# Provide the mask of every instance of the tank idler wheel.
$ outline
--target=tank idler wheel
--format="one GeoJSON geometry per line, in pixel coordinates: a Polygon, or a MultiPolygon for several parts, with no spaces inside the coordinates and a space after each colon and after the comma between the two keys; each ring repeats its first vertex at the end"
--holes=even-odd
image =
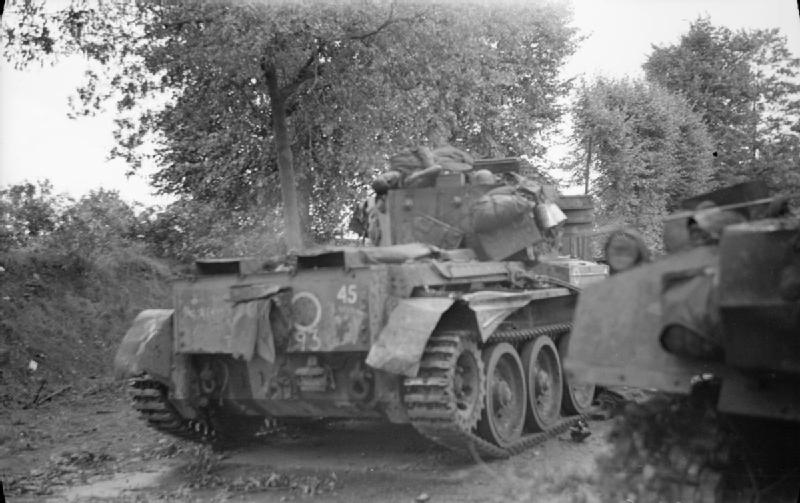
{"type": "Polygon", "coordinates": [[[520,439],[525,424],[526,404],[526,393],[525,376],[522,363],[514,347],[507,343],[500,343],[484,349],[482,357],[486,376],[486,385],[485,406],[483,410],[481,419],[478,424],[478,433],[484,438],[502,447],[508,447],[520,439]]]}
{"type": "Polygon", "coordinates": [[[543,431],[555,425],[560,417],[561,404],[563,392],[563,379],[559,355],[556,347],[551,338],[545,336],[541,336],[525,344],[522,351],[522,362],[526,375],[528,393],[526,421],[527,427],[533,431],[543,431]]]}

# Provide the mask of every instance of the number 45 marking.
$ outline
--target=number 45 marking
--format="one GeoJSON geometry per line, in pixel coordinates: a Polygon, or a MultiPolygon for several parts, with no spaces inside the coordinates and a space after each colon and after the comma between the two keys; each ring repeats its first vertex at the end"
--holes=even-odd
{"type": "Polygon", "coordinates": [[[337,293],[336,298],[345,304],[354,304],[358,301],[357,286],[358,285],[352,284],[348,285],[343,285],[337,293]]]}

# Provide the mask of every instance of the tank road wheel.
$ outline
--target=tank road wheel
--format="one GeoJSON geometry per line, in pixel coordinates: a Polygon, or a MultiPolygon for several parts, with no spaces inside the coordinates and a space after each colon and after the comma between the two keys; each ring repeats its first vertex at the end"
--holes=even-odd
{"type": "Polygon", "coordinates": [[[526,405],[526,390],[524,373],[522,363],[514,347],[507,343],[500,343],[484,349],[483,356],[486,378],[486,388],[485,405],[478,427],[479,434],[484,438],[502,447],[510,446],[520,438],[525,423],[526,405]]]}
{"type": "Polygon", "coordinates": [[[522,364],[526,372],[528,395],[528,403],[526,421],[527,427],[534,431],[543,431],[551,427],[559,420],[563,390],[563,379],[559,355],[555,345],[549,337],[541,336],[523,346],[522,357],[522,364]]]}

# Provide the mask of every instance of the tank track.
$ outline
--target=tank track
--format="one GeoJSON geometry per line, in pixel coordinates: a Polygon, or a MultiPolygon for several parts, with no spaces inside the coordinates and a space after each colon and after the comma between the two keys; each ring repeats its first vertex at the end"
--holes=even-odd
{"type": "MultiPolygon", "coordinates": [[[[431,336],[422,358],[418,377],[406,378],[404,382],[404,402],[412,425],[422,435],[451,450],[481,458],[509,458],[565,432],[579,421],[587,417],[577,415],[563,418],[551,428],[543,432],[523,435],[518,441],[507,447],[500,447],[480,437],[469,428],[455,420],[455,399],[447,392],[448,378],[448,366],[454,366],[458,355],[451,340],[458,337],[469,338],[472,333],[468,331],[449,331],[431,336]],[[448,365],[443,365],[443,360],[430,357],[434,354],[442,355],[449,352],[448,365]]],[[[489,343],[509,342],[514,343],[526,342],[540,336],[554,336],[569,331],[571,324],[554,324],[526,330],[511,330],[498,332],[489,339],[489,343]]]]}
{"type": "Polygon", "coordinates": [[[267,436],[284,431],[286,425],[274,419],[264,420],[260,418],[250,417],[244,419],[223,414],[219,411],[205,409],[203,419],[185,419],[168,400],[168,390],[165,385],[144,375],[129,380],[129,393],[132,399],[134,409],[138,411],[149,427],[172,436],[195,442],[221,444],[241,442],[259,436],[267,436]]]}
{"type": "Polygon", "coordinates": [[[539,336],[548,336],[552,337],[563,334],[570,331],[572,327],[572,323],[560,323],[554,324],[544,325],[530,329],[507,330],[499,331],[494,334],[489,338],[488,343],[508,342],[513,344],[530,341],[539,336]]]}
{"type": "Polygon", "coordinates": [[[213,427],[206,421],[189,420],[182,417],[169,402],[167,396],[167,389],[165,385],[146,376],[129,379],[129,390],[133,403],[134,408],[140,413],[141,418],[145,420],[149,426],[163,433],[196,442],[206,442],[213,441],[217,435],[213,427]]]}

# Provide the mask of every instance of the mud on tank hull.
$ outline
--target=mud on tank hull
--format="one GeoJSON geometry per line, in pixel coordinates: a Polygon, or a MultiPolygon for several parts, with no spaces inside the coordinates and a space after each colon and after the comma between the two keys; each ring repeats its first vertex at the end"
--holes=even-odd
{"type": "Polygon", "coordinates": [[[170,433],[197,439],[251,432],[266,418],[287,421],[314,418],[372,418],[412,424],[435,441],[462,452],[471,445],[485,456],[504,457],[573,424],[592,399],[576,400],[582,387],[562,385],[559,350],[574,310],[575,291],[553,283],[547,284],[521,263],[428,259],[409,262],[384,257],[387,252],[408,253],[418,260],[421,248],[374,251],[384,258],[365,255],[363,250],[331,251],[303,258],[294,271],[249,273],[242,262],[235,267],[217,264],[221,272],[176,282],[174,289],[174,310],[143,311],[126,336],[114,362],[119,376],[131,378],[134,404],[151,426],[170,433]],[[511,407],[519,417],[509,432],[498,432],[496,417],[502,407],[511,407]],[[543,392],[550,393],[548,415],[531,419],[530,401],[542,400],[543,392]],[[538,353],[530,356],[534,341],[545,356],[553,356],[541,375],[533,371],[538,353]],[[463,369],[472,370],[476,379],[465,384],[454,376],[463,369]],[[550,371],[553,389],[542,391],[537,379],[545,379],[550,371]],[[569,419],[561,418],[562,407],[569,419]]]}

